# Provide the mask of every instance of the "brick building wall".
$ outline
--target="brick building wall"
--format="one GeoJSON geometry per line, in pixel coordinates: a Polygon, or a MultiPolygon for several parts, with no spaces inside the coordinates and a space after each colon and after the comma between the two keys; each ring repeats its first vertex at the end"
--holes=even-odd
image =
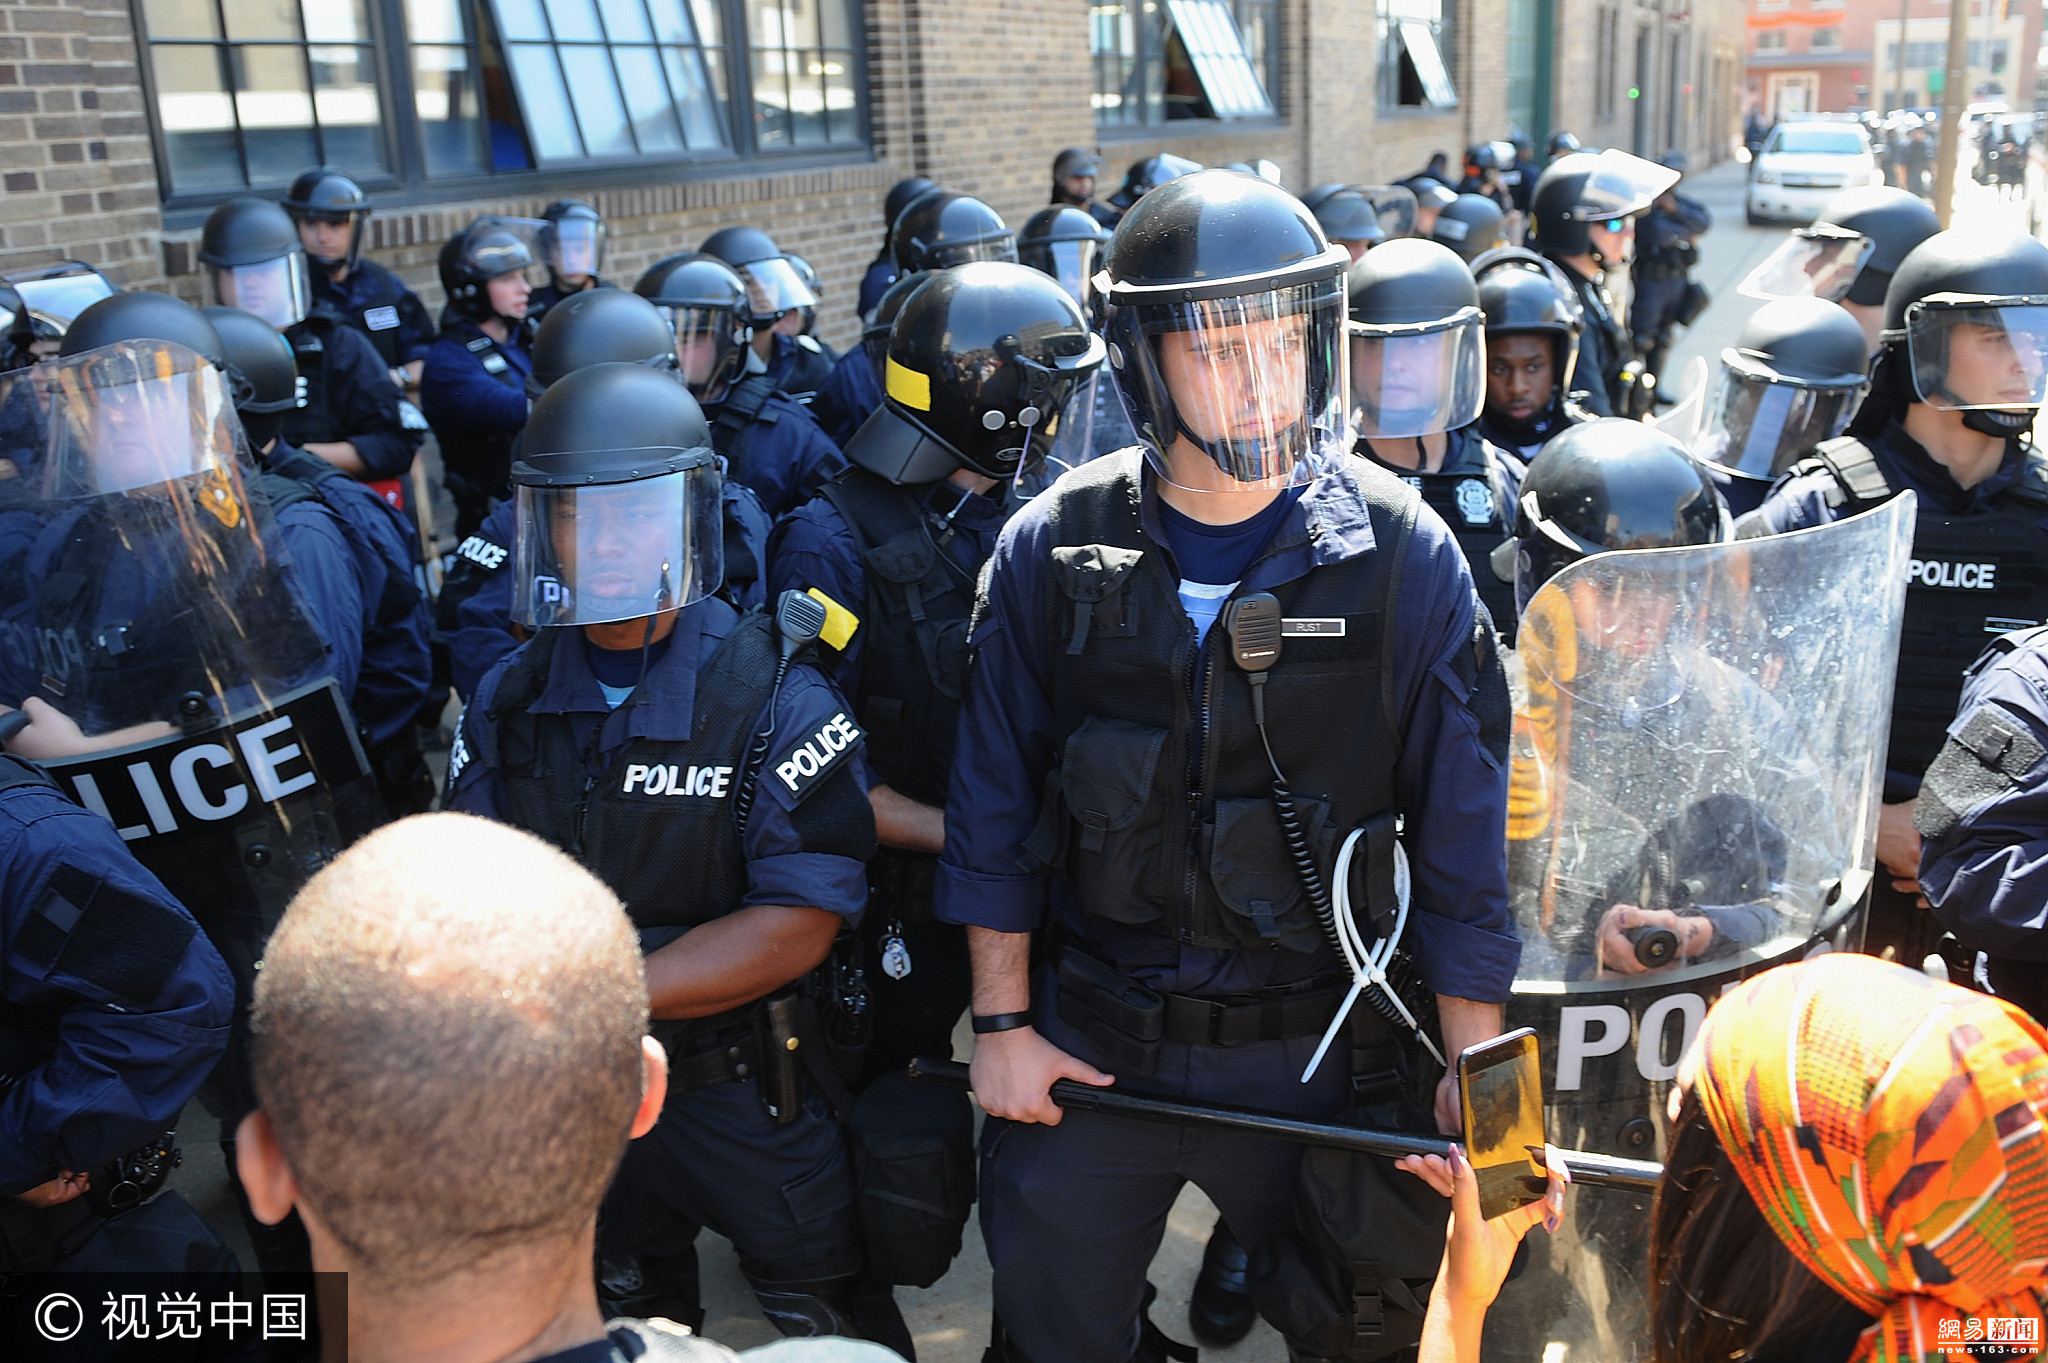
{"type": "MultiPolygon", "coordinates": [[[[1376,92],[1377,42],[1370,0],[1283,0],[1278,117],[1239,124],[1193,123],[1099,131],[1094,122],[1087,0],[864,0],[872,160],[790,172],[752,166],[632,189],[551,182],[548,190],[384,210],[372,219],[369,250],[438,307],[434,255],[444,237],[481,211],[535,216],[549,198],[589,198],[612,224],[607,276],[626,283],[656,257],[692,247],[715,228],[744,220],[762,226],[817,267],[825,287],[820,331],[842,347],[858,334],[852,308],[859,280],[882,240],[882,194],[901,175],[922,174],[986,199],[1015,225],[1046,202],[1051,157],[1065,145],[1094,146],[1106,159],[1101,193],[1112,193],[1130,162],[1164,150],[1207,164],[1271,157],[1296,189],[1327,181],[1383,182],[1420,170],[1431,154],[1506,135],[1506,0],[1454,0],[1450,62],[1461,100],[1455,109],[1381,108],[1376,92]]],[[[75,257],[101,267],[120,283],[199,297],[195,213],[182,211],[165,230],[136,60],[133,20],[126,0],[0,0],[0,272],[75,257]]],[[[1572,129],[1589,145],[1631,146],[1628,101],[1604,119],[1594,111],[1597,0],[1555,0],[1553,125],[1572,129]]],[[[1646,96],[1659,99],[1666,79],[1694,80],[1694,54],[1729,46],[1721,27],[1740,35],[1744,0],[1659,0],[1672,14],[1625,0],[1617,80],[1629,84],[1636,27],[1686,34],[1682,72],[1654,72],[1646,96]]],[[[1693,92],[1680,139],[1696,157],[1725,154],[1739,109],[1715,123],[1710,110],[1735,102],[1729,92],[1693,92]]]]}

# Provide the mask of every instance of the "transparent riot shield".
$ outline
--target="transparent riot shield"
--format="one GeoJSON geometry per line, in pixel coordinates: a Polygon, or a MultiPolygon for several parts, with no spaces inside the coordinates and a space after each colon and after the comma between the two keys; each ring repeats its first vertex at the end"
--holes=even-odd
{"type": "Polygon", "coordinates": [[[72,796],[111,820],[134,854],[191,908],[246,988],[263,941],[289,898],[312,873],[383,816],[357,729],[299,593],[267,496],[249,458],[224,374],[198,355],[167,343],[122,343],[0,376],[0,430],[19,471],[0,485],[0,556],[15,567],[0,578],[0,727],[10,750],[42,761],[72,796]]]}
{"type": "MultiPolygon", "coordinates": [[[[1914,513],[1903,497],[1856,518],[1792,534],[1693,548],[1600,554],[1569,565],[1535,594],[1522,618],[1512,678],[1516,693],[1508,842],[1512,908],[1525,946],[1507,1025],[1536,1027],[1540,1037],[1549,1139],[1561,1146],[1654,1160],[1664,1147],[1669,1082],[1713,999],[1740,977],[1814,952],[1860,945],[1860,904],[1871,879],[1885,744],[1914,513]]],[[[1487,1339],[1490,1359],[1623,1360],[1646,1357],[1648,1196],[1586,1189],[1557,1236],[1532,1238],[1530,1270],[1508,1287],[1500,1308],[1525,1326],[1487,1339]]]]}

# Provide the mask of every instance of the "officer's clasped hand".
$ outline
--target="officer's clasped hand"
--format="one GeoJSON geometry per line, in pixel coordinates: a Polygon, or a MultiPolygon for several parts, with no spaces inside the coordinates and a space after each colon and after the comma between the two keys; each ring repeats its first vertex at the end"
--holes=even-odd
{"type": "Polygon", "coordinates": [[[1099,1087],[1113,1084],[1115,1079],[1053,1045],[1030,1026],[977,1037],[970,1068],[972,1089],[978,1102],[988,1115],[1014,1121],[1058,1125],[1064,1112],[1049,1094],[1054,1082],[1065,1077],[1099,1087]]]}

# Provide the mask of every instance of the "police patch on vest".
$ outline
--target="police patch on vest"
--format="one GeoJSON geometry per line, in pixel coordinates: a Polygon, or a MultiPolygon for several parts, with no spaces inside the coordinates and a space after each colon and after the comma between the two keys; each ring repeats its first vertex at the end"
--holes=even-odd
{"type": "Polygon", "coordinates": [[[485,570],[494,572],[502,565],[509,553],[508,548],[480,535],[472,535],[464,540],[456,551],[457,556],[474,563],[485,570]]]}
{"type": "Polygon", "coordinates": [[[722,800],[731,795],[735,768],[730,765],[698,765],[674,763],[634,764],[625,767],[619,794],[641,798],[692,798],[722,800]]]}
{"type": "Polygon", "coordinates": [[[494,354],[483,355],[481,362],[482,366],[486,372],[495,375],[504,373],[508,368],[508,363],[502,356],[494,354]]]}
{"type": "Polygon", "coordinates": [[[845,711],[839,711],[771,764],[772,776],[796,802],[801,802],[844,762],[866,737],[864,731],[854,723],[845,711]]]}
{"type": "Polygon", "coordinates": [[[1490,489],[1482,480],[1468,478],[1459,482],[1455,489],[1455,502],[1459,512],[1467,524],[1476,526],[1489,524],[1493,518],[1493,497],[1490,489]]]}
{"type": "Polygon", "coordinates": [[[396,328],[399,324],[399,317],[395,306],[382,306],[366,309],[363,315],[366,327],[373,332],[396,328]]]}
{"type": "Polygon", "coordinates": [[[1997,563],[1959,563],[1935,560],[1913,560],[1910,564],[1908,578],[1909,586],[1985,591],[1997,591],[1997,563]]]}

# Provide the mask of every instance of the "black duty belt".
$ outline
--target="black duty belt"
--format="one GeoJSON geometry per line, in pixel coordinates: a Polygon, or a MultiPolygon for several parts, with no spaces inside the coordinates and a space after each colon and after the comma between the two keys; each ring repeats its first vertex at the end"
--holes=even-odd
{"type": "Polygon", "coordinates": [[[691,1091],[744,1080],[759,1074],[762,1062],[760,1040],[757,1033],[750,1031],[742,1036],[727,1038],[728,1043],[670,1058],[670,1088],[681,1091],[691,1091]]]}
{"type": "Polygon", "coordinates": [[[1165,1039],[1181,1043],[1227,1045],[1320,1036],[1334,1017],[1346,989],[1326,977],[1248,994],[1211,998],[1174,994],[1165,995],[1165,1039]]]}

